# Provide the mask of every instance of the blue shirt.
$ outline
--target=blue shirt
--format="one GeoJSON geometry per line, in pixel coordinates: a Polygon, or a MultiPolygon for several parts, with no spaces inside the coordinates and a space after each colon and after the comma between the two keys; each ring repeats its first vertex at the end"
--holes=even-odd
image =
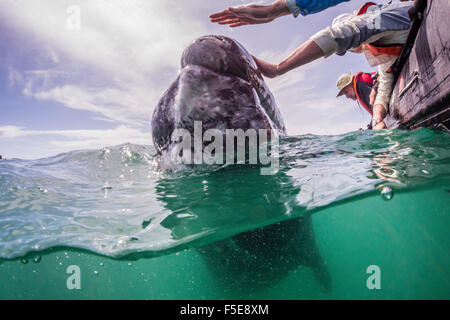
{"type": "Polygon", "coordinates": [[[296,18],[300,12],[304,16],[322,11],[328,8],[336,5],[342,2],[346,2],[351,0],[286,0],[288,7],[293,14],[296,18]]]}

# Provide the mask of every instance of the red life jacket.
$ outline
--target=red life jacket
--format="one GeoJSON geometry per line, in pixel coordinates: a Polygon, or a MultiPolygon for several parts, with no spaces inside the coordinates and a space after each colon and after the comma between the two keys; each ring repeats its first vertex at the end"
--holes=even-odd
{"type": "MultiPolygon", "coordinates": [[[[364,44],[363,46],[367,48],[371,53],[375,57],[380,55],[385,54],[393,56],[399,56],[402,51],[403,47],[403,45],[391,45],[381,46],[370,44],[364,44]]],[[[366,13],[369,7],[370,7],[377,4],[372,2],[368,2],[363,5],[362,5],[358,11],[357,15],[362,15],[366,13]]]]}
{"type": "Polygon", "coordinates": [[[370,74],[362,72],[358,72],[353,78],[353,81],[352,81],[355,94],[358,101],[360,105],[361,105],[373,116],[373,112],[372,107],[369,102],[369,97],[367,96],[361,96],[361,93],[359,89],[361,84],[364,83],[368,84],[371,88],[374,84],[374,82],[372,76],[376,73],[374,72],[370,74]]]}
{"type": "Polygon", "coordinates": [[[372,2],[367,2],[363,4],[358,11],[357,15],[361,15],[366,13],[368,8],[373,5],[376,5],[376,3],[372,2]]]}

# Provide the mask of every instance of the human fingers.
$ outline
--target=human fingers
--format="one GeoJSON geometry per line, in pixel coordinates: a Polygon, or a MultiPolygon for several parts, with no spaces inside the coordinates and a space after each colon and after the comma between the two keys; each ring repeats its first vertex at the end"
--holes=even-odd
{"type": "Polygon", "coordinates": [[[218,22],[228,19],[238,18],[233,14],[226,14],[228,15],[223,15],[219,17],[214,18],[210,18],[210,21],[213,22],[218,22]]]}
{"type": "Polygon", "coordinates": [[[209,18],[213,19],[218,18],[220,17],[231,13],[229,9],[230,8],[226,9],[220,12],[216,13],[210,15],[209,18]]]}
{"type": "Polygon", "coordinates": [[[384,122],[385,121],[383,121],[379,123],[372,129],[375,130],[380,130],[385,129],[387,128],[384,122]]]}
{"type": "Polygon", "coordinates": [[[265,76],[271,78],[275,77],[274,76],[273,73],[271,69],[271,65],[270,64],[259,59],[252,55],[253,59],[254,59],[259,71],[265,76]]]}
{"type": "Polygon", "coordinates": [[[230,24],[230,27],[234,27],[232,28],[237,27],[251,24],[247,22],[239,22],[237,23],[230,24]]]}
{"type": "Polygon", "coordinates": [[[222,25],[227,24],[234,24],[242,22],[240,19],[227,19],[225,20],[217,22],[222,25]]]}
{"type": "Polygon", "coordinates": [[[223,21],[223,20],[232,18],[235,16],[227,15],[225,16],[223,16],[215,18],[210,18],[210,21],[214,23],[216,22],[223,21]]]}

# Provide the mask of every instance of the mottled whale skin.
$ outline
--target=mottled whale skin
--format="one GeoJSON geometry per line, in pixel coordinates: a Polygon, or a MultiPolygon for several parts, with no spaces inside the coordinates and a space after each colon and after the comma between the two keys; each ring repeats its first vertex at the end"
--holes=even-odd
{"type": "Polygon", "coordinates": [[[180,74],[162,96],[153,114],[151,125],[153,141],[158,155],[171,148],[178,141],[172,141],[171,135],[175,129],[185,129],[192,133],[194,129],[194,121],[202,121],[203,132],[209,129],[218,129],[224,132],[225,129],[267,129],[268,135],[275,129],[279,135],[285,134],[286,130],[282,117],[273,97],[257,68],[253,58],[239,42],[223,36],[210,35],[199,38],[186,48],[182,56],[180,74]]]}

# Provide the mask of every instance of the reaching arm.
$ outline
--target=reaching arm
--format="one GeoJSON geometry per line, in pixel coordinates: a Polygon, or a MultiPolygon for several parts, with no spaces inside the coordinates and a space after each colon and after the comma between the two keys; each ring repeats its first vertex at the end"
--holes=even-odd
{"type": "Polygon", "coordinates": [[[253,5],[242,6],[235,8],[230,8],[210,16],[211,22],[216,22],[220,24],[227,24],[231,27],[236,27],[246,25],[267,23],[282,16],[293,14],[295,18],[300,14],[305,15],[316,13],[330,7],[349,0],[277,0],[269,5],[253,5]]]}
{"type": "Polygon", "coordinates": [[[221,12],[210,15],[211,22],[216,22],[220,24],[227,24],[231,27],[236,27],[246,25],[267,23],[282,16],[288,15],[291,13],[285,0],[278,0],[268,5],[254,5],[242,6],[235,8],[229,8],[221,12]]]}
{"type": "Polygon", "coordinates": [[[383,129],[387,127],[386,126],[383,120],[385,117],[389,109],[390,98],[391,96],[394,84],[394,77],[392,72],[388,71],[393,63],[395,62],[395,57],[391,60],[384,64],[378,66],[378,71],[379,75],[378,79],[379,85],[376,97],[375,98],[373,110],[373,119],[377,119],[379,123],[372,128],[375,130],[383,129]]]}
{"type": "Polygon", "coordinates": [[[308,63],[313,61],[321,57],[325,56],[325,54],[319,46],[312,40],[308,40],[291,54],[290,56],[277,65],[273,65],[263,61],[254,57],[256,63],[257,63],[259,71],[266,77],[273,78],[281,75],[291,70],[308,63]]]}
{"type": "Polygon", "coordinates": [[[375,99],[374,105],[378,105],[382,106],[387,113],[388,109],[392,91],[394,86],[394,76],[392,72],[388,71],[396,59],[394,57],[392,60],[378,66],[379,79],[378,81],[379,83],[378,92],[375,99]]]}

